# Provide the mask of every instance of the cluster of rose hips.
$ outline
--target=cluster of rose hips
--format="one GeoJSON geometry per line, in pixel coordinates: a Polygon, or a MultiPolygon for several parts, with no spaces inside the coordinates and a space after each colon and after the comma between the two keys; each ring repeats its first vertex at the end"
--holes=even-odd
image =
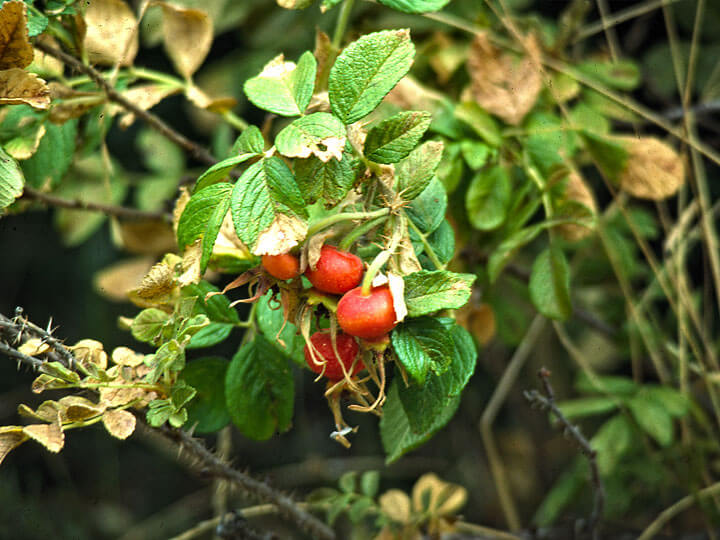
{"type": "MultiPolygon", "coordinates": [[[[314,270],[308,266],[304,274],[314,288],[322,292],[342,296],[337,305],[336,317],[342,332],[336,333],[334,349],[329,331],[316,331],[310,338],[311,344],[306,344],[304,351],[307,364],[315,373],[322,374],[331,381],[338,381],[344,378],[344,372],[352,376],[365,367],[358,357],[359,347],[355,337],[371,342],[383,341],[396,324],[392,294],[387,286],[373,287],[365,295],[360,285],[363,279],[364,267],[362,260],[354,254],[326,245],[322,249],[314,270]]],[[[263,255],[261,264],[269,274],[279,280],[294,279],[300,275],[300,260],[291,253],[276,255],[263,255]]]]}

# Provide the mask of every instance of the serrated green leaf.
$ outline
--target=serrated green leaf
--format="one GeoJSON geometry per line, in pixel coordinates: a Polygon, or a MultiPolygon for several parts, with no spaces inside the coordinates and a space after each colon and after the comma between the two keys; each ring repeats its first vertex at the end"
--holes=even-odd
{"type": "Polygon", "coordinates": [[[202,238],[202,252],[200,264],[200,273],[204,273],[211,256],[213,248],[224,219],[230,207],[233,188],[231,184],[224,183],[210,185],[193,194],[185,207],[178,223],[177,236],[179,246],[183,249],[199,238],[202,238]]]}
{"type": "Polygon", "coordinates": [[[457,309],[466,304],[470,297],[472,290],[472,284],[477,276],[470,274],[461,274],[443,270],[431,271],[422,270],[408,275],[404,277],[405,287],[405,300],[409,317],[417,317],[445,309],[457,309]]]}
{"type": "Polygon", "coordinates": [[[252,154],[259,154],[264,152],[265,141],[259,128],[253,125],[250,125],[238,136],[232,147],[230,154],[232,156],[249,153],[252,154]]]}
{"type": "Polygon", "coordinates": [[[454,142],[445,145],[442,159],[436,172],[438,178],[444,186],[447,193],[451,193],[455,191],[463,177],[464,165],[461,155],[462,149],[460,143],[454,142]]]}
{"type": "Polygon", "coordinates": [[[451,0],[377,0],[382,4],[399,11],[413,14],[426,13],[438,11],[445,7],[451,0]]]}
{"type": "Polygon", "coordinates": [[[482,139],[492,147],[499,147],[502,143],[502,135],[499,127],[495,119],[475,102],[464,102],[454,109],[454,117],[459,120],[471,128],[482,139]]]}
{"type": "Polygon", "coordinates": [[[171,403],[176,409],[178,411],[192,399],[193,399],[197,392],[192,386],[188,385],[185,381],[181,380],[176,383],[171,389],[170,398],[171,403]]]}
{"type": "Polygon", "coordinates": [[[505,168],[498,165],[482,171],[475,175],[466,193],[465,204],[470,223],[479,230],[492,230],[502,225],[506,218],[511,196],[511,186],[509,174],[505,168]]]}
{"type": "Polygon", "coordinates": [[[563,401],[556,404],[565,417],[569,420],[604,414],[614,411],[618,405],[614,399],[603,397],[587,397],[563,401]]]}
{"type": "Polygon", "coordinates": [[[28,37],[34,37],[39,35],[45,31],[49,23],[49,19],[41,13],[35,10],[27,10],[27,21],[28,37]]]}
{"type": "Polygon", "coordinates": [[[532,522],[540,526],[548,526],[554,523],[570,503],[575,500],[580,489],[586,484],[589,473],[586,459],[577,456],[569,469],[562,473],[559,479],[555,482],[550,491],[545,497],[533,518],[532,522]]]}
{"type": "Polygon", "coordinates": [[[579,134],[584,143],[586,148],[604,176],[611,181],[616,181],[625,167],[629,154],[625,147],[620,143],[589,131],[580,131],[579,134]]]}
{"type": "Polygon", "coordinates": [[[431,120],[431,114],[424,111],[404,111],[384,120],[369,130],[365,141],[364,148],[365,156],[372,161],[387,164],[396,163],[410,154],[429,127],[431,120]]]}
{"type": "Polygon", "coordinates": [[[530,297],[538,311],[547,317],[558,320],[567,320],[573,312],[570,297],[570,272],[568,263],[563,251],[552,246],[542,251],[535,260],[533,265],[529,283],[530,297]]]}
{"type": "Polygon", "coordinates": [[[45,123],[45,134],[41,140],[37,150],[30,158],[22,162],[22,169],[28,184],[37,189],[56,186],[68,170],[75,154],[75,138],[77,134],[77,120],[70,120],[59,126],[50,122],[45,123]]]}
{"type": "Polygon", "coordinates": [[[277,350],[263,336],[256,336],[254,340],[240,348],[233,358],[228,369],[225,381],[226,403],[232,421],[245,436],[257,440],[267,440],[277,431],[284,431],[289,428],[292,418],[294,394],[293,378],[285,356],[277,350]]]}
{"type": "Polygon", "coordinates": [[[187,407],[188,417],[188,425],[194,428],[194,433],[212,433],[220,430],[229,423],[230,417],[226,407],[225,388],[225,377],[229,363],[224,358],[214,357],[207,357],[194,360],[188,363],[182,373],[183,378],[187,384],[196,389],[197,393],[187,407]]]}
{"type": "Polygon", "coordinates": [[[355,182],[355,171],[353,167],[352,160],[348,152],[343,152],[342,160],[331,159],[325,163],[315,156],[305,159],[296,159],[294,165],[295,174],[298,185],[307,204],[311,204],[321,198],[325,200],[327,204],[334,205],[343,200],[355,182]]]}
{"type": "Polygon", "coordinates": [[[373,111],[385,96],[410,69],[415,51],[408,29],[382,31],[366,35],[346,47],[336,60],[330,72],[328,84],[329,98],[332,110],[345,124],[351,124],[373,111]]]}
{"type": "Polygon", "coordinates": [[[297,64],[285,61],[283,55],[278,56],[265,65],[261,73],[255,77],[248,79],[244,86],[245,94],[252,103],[262,109],[284,116],[297,116],[302,114],[309,104],[314,88],[317,63],[311,52],[307,51],[300,58],[297,64]]]}
{"type": "Polygon", "coordinates": [[[201,281],[197,284],[193,284],[185,287],[181,290],[183,297],[189,298],[193,297],[197,298],[193,307],[193,315],[206,315],[211,323],[193,335],[186,347],[192,349],[212,346],[225,340],[230,334],[240,320],[236,310],[230,306],[230,302],[224,295],[218,294],[205,299],[207,294],[211,292],[219,292],[218,288],[206,281],[201,281]]]}
{"type": "Polygon", "coordinates": [[[16,198],[22,194],[25,181],[22,171],[16,161],[11,157],[0,147],[0,211],[14,202],[16,198]]]}
{"type": "Polygon", "coordinates": [[[199,176],[193,188],[193,194],[226,178],[235,167],[258,155],[254,153],[245,153],[227,158],[211,166],[199,176]]]}
{"type": "MultiPolygon", "coordinates": [[[[407,215],[423,234],[429,234],[436,230],[444,220],[447,204],[447,194],[442,184],[437,178],[433,178],[423,192],[412,201],[405,209],[407,215]]],[[[411,238],[413,235],[413,231],[411,231],[411,238]]]]}
{"type": "Polygon", "coordinates": [[[293,212],[302,217],[306,216],[305,204],[292,172],[281,158],[273,156],[261,160],[249,167],[235,184],[230,205],[235,231],[242,241],[249,246],[254,246],[260,233],[269,227],[278,213],[293,212]]]}
{"type": "MultiPolygon", "coordinates": [[[[455,250],[455,233],[453,228],[447,220],[443,220],[439,227],[427,237],[427,240],[441,264],[446,264],[453,258],[455,250]]],[[[421,255],[421,263],[426,255],[421,255]]],[[[433,270],[436,267],[432,266],[433,270]]]]}
{"type": "Polygon", "coordinates": [[[395,188],[405,200],[412,200],[422,193],[428,186],[433,179],[442,157],[443,149],[443,142],[429,141],[414,149],[410,154],[395,166],[396,183],[395,188]]]}
{"type": "Polygon", "coordinates": [[[398,359],[413,380],[422,386],[431,370],[436,373],[441,373],[446,370],[452,359],[454,348],[452,338],[446,328],[438,320],[428,317],[409,319],[402,323],[392,332],[391,337],[393,347],[398,359]]]}
{"type": "Polygon", "coordinates": [[[344,125],[337,117],[325,112],[317,112],[297,119],[279,132],[275,140],[275,144],[279,153],[287,157],[306,158],[314,155],[323,161],[334,159],[340,159],[344,150],[346,141],[346,129],[344,125]]]}
{"type": "Polygon", "coordinates": [[[133,320],[131,327],[131,332],[134,338],[140,341],[148,343],[157,343],[163,329],[167,323],[170,317],[166,312],[155,308],[149,308],[141,311],[133,320]]]}
{"type": "Polygon", "coordinates": [[[650,396],[641,393],[626,402],[634,419],[646,433],[656,440],[659,445],[666,447],[672,443],[674,436],[673,424],[672,417],[662,404],[650,396]]]}
{"type": "Polygon", "coordinates": [[[303,337],[297,333],[297,327],[291,322],[285,321],[282,307],[270,301],[273,292],[269,292],[259,300],[257,305],[256,320],[260,330],[268,341],[277,347],[297,364],[302,367],[306,366],[303,350],[305,345],[303,337]]]}
{"type": "Polygon", "coordinates": [[[420,433],[414,432],[411,428],[409,420],[401,402],[398,391],[399,383],[397,377],[391,385],[383,409],[383,415],[380,421],[380,433],[383,446],[386,456],[386,463],[390,464],[396,461],[403,455],[427,442],[434,434],[445,426],[454,415],[460,403],[460,397],[452,398],[438,411],[428,429],[420,433]]]}

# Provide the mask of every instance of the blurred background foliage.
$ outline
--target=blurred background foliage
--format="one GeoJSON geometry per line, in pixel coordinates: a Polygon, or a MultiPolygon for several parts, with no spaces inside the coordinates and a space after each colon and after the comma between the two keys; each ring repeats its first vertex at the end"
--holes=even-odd
{"type": "MultiPolygon", "coordinates": [[[[672,365],[681,353],[676,338],[678,324],[637,240],[659,260],[667,256],[668,234],[681,212],[693,203],[694,193],[685,187],[680,204],[623,199],[626,211],[606,214],[605,230],[634,299],[619,285],[606,252],[597,236],[565,246],[571,258],[574,314],[559,332],[549,323],[541,332],[494,425],[496,441],[522,522],[571,528],[575,518],[587,515],[592,500],[585,462],[571,444],[525,401],[522,390],[537,387],[536,373],[542,365],[550,369],[557,399],[570,400],[564,410],[596,444],[607,491],[605,531],[610,535],[641,530],[656,514],[692,489],[709,484],[719,473],[717,433],[708,394],[699,381],[690,388],[692,400],[667,387],[660,388],[646,340],[672,365]],[[577,357],[595,372],[610,376],[599,394],[582,376],[577,357]],[[651,328],[637,328],[627,302],[640,302],[650,315],[651,328]],[[692,426],[677,424],[692,411],[692,426]]],[[[394,464],[386,467],[375,420],[354,414],[350,422],[361,426],[349,452],[328,439],[329,414],[324,400],[308,371],[296,372],[296,402],[293,429],[266,442],[253,442],[234,433],[231,447],[237,464],[300,496],[317,487],[334,485],[345,471],[380,470],[382,490],[396,487],[407,491],[426,470],[468,489],[464,520],[502,528],[506,527],[478,423],[518,344],[524,340],[536,315],[526,282],[540,247],[530,247],[460,316],[483,345],[477,370],[463,395],[458,413],[439,436],[394,464]]],[[[212,514],[210,486],[176,464],[172,451],[142,431],[122,443],[108,437],[101,427],[71,433],[61,455],[30,444],[11,454],[0,470],[0,539],[165,538],[180,532],[212,514]]],[[[11,314],[18,305],[38,324],[52,320],[69,344],[88,336],[104,343],[106,350],[128,343],[130,335],[118,329],[118,316],[135,316],[136,307],[110,299],[96,285],[102,271],[132,254],[145,258],[172,248],[173,237],[152,248],[123,239],[118,224],[98,215],[57,210],[20,212],[0,219],[0,313],[11,314]]],[[[599,7],[593,2],[568,48],[571,60],[608,59],[608,35],[629,63],[618,84],[634,99],[672,123],[682,122],[682,83],[694,33],[699,37],[696,69],[689,105],[694,107],[701,140],[710,148],[720,148],[720,33],[720,4],[706,1],[702,20],[697,23],[695,0],[668,2],[676,24],[668,35],[660,2],[601,1],[615,25],[604,34],[599,7]]],[[[321,15],[317,5],[301,11],[283,10],[270,0],[177,0],[175,4],[208,10],[216,33],[209,56],[193,79],[208,95],[235,97],[234,115],[260,126],[267,118],[244,99],[242,83],[281,51],[292,60],[314,46],[316,28],[332,34],[338,8],[321,15]]],[[[170,210],[179,180],[190,183],[206,168],[138,121],[124,129],[103,119],[100,107],[88,119],[64,124],[62,130],[83,130],[86,141],[103,137],[115,165],[114,200],[149,210],[170,210]]],[[[457,102],[470,81],[465,65],[470,36],[437,18],[406,15],[369,2],[357,2],[347,40],[378,29],[409,27],[419,52],[412,73],[417,80],[457,102]]],[[[177,130],[225,156],[236,132],[222,117],[194,107],[182,94],[167,97],[152,110],[177,130]]],[[[686,236],[689,298],[702,317],[702,340],[717,352],[717,315],[706,243],[694,227],[686,236]]],[[[459,236],[455,266],[483,275],[488,237],[468,226],[464,198],[473,174],[469,162],[457,177],[449,208],[459,236]]],[[[508,0],[503,2],[527,28],[537,29],[541,38],[563,32],[567,2],[508,0]]],[[[29,390],[29,374],[8,361],[0,362],[0,422],[17,423],[16,404],[41,402],[29,390]]],[[[163,50],[158,8],[151,8],[143,20],[137,66],[172,74],[173,67],[163,50]]],[[[584,101],[603,110],[602,120],[627,133],[640,132],[665,137],[666,132],[587,89],[584,101]]],[[[502,31],[495,1],[453,0],[441,15],[502,31]]],[[[675,532],[718,527],[718,501],[707,499],[676,518],[675,532]]],[[[89,191],[82,181],[100,174],[96,153],[73,162],[70,178],[57,193],[69,197],[89,191]]],[[[597,171],[583,171],[602,211],[615,203],[597,171]]],[[[232,356],[240,338],[236,336],[209,350],[190,352],[189,356],[232,356]]],[[[712,202],[718,198],[720,174],[716,163],[703,163],[712,202]]],[[[40,175],[58,164],[36,163],[40,175]]],[[[598,120],[589,111],[583,122],[598,120]]],[[[248,503],[231,497],[231,506],[248,503]]]]}

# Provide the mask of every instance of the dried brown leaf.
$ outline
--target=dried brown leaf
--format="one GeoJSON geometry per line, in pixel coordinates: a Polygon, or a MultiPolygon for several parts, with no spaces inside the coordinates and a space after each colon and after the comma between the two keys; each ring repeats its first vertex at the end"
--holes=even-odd
{"type": "MultiPolygon", "coordinates": [[[[138,107],[145,111],[149,110],[167,97],[181,91],[180,88],[157,84],[149,84],[132,87],[121,94],[138,107]]],[[[119,120],[120,127],[124,129],[130,126],[136,119],[135,114],[130,112],[126,112],[119,106],[115,106],[111,112],[114,113],[124,111],[119,120]]]]}
{"type": "Polygon", "coordinates": [[[185,8],[164,2],[157,2],[156,5],[161,5],[163,12],[163,32],[164,46],[178,73],[189,79],[204,61],[210,49],[213,39],[213,27],[212,22],[205,11],[189,8],[185,8]]]}
{"type": "Polygon", "coordinates": [[[85,14],[85,21],[87,28],[84,43],[91,62],[103,65],[113,65],[118,64],[122,66],[132,65],[138,50],[138,23],[134,13],[128,4],[121,0],[92,0],[89,4],[85,14]]]}
{"type": "Polygon", "coordinates": [[[186,247],[182,259],[181,274],[177,277],[177,282],[180,287],[184,287],[188,285],[198,283],[202,278],[201,266],[202,250],[202,238],[198,238],[192,245],[186,247]]]}
{"type": "Polygon", "coordinates": [[[286,253],[304,239],[307,233],[307,223],[294,216],[290,216],[280,213],[275,218],[269,227],[259,234],[255,248],[253,252],[256,255],[275,255],[286,253]]]}
{"type": "MultiPolygon", "coordinates": [[[[577,172],[573,171],[568,175],[568,181],[565,192],[565,199],[577,202],[585,206],[592,214],[596,214],[597,210],[597,206],[592,193],[585,181],[577,172]]],[[[556,231],[565,239],[571,241],[577,241],[582,239],[593,233],[593,229],[576,224],[570,223],[557,226],[556,231]]]]}
{"type": "Polygon", "coordinates": [[[86,112],[99,105],[106,102],[107,98],[105,94],[101,92],[84,92],[78,91],[57,82],[52,82],[48,84],[52,101],[50,112],[50,117],[51,121],[57,124],[61,124],[71,119],[83,116],[86,112]]]}
{"type": "Polygon", "coordinates": [[[467,62],[472,84],[472,92],[476,102],[489,112],[501,118],[509,124],[517,125],[533,107],[542,89],[542,75],[540,69],[540,48],[535,35],[528,36],[523,43],[526,54],[520,58],[509,53],[504,53],[492,45],[487,35],[481,34],[476,37],[471,46],[467,62]]]}
{"type": "Polygon", "coordinates": [[[12,68],[25,68],[33,61],[33,49],[28,38],[26,6],[23,1],[6,1],[0,9],[0,70],[6,70],[12,68]]]}
{"type": "Polygon", "coordinates": [[[433,111],[438,102],[445,98],[442,94],[435,92],[420,84],[417,80],[410,76],[404,76],[388,95],[384,98],[386,102],[407,110],[411,109],[433,111]]]}
{"type": "Polygon", "coordinates": [[[104,412],[106,407],[102,405],[94,403],[87,399],[80,396],[65,396],[59,400],[59,404],[63,407],[63,421],[72,422],[76,422],[81,421],[98,416],[104,412]]]}
{"type": "Polygon", "coordinates": [[[108,358],[101,342],[91,339],[83,339],[68,348],[72,350],[75,357],[81,364],[91,364],[105,370],[108,364],[108,358]]]}
{"type": "Polygon", "coordinates": [[[102,420],[103,424],[107,430],[112,436],[122,440],[126,439],[134,432],[136,425],[136,417],[131,413],[125,410],[111,410],[104,413],[102,420]]]}
{"type": "Polygon", "coordinates": [[[387,276],[388,285],[393,301],[393,305],[395,313],[395,322],[397,323],[402,322],[408,313],[405,301],[404,292],[404,282],[403,277],[392,272],[389,272],[387,276]]]}
{"type": "Polygon", "coordinates": [[[60,451],[64,445],[64,433],[61,424],[61,415],[58,411],[52,424],[31,424],[23,428],[23,433],[37,442],[41,444],[50,451],[56,453],[60,451]]]}
{"type": "Polygon", "coordinates": [[[27,341],[18,347],[18,351],[28,356],[36,356],[44,353],[50,350],[50,346],[42,340],[38,338],[32,338],[27,341]]]}
{"type": "Polygon", "coordinates": [[[173,251],[176,247],[176,238],[171,225],[166,222],[158,220],[132,220],[118,223],[115,229],[119,236],[123,248],[131,253],[147,255],[158,255],[173,251]]]}
{"type": "Polygon", "coordinates": [[[176,235],[179,221],[182,214],[187,204],[191,197],[190,191],[185,187],[180,187],[180,193],[175,203],[173,211],[173,218],[172,220],[173,230],[176,235]]]}
{"type": "Polygon", "coordinates": [[[126,260],[113,264],[99,271],[94,277],[94,288],[98,293],[111,300],[119,302],[123,302],[128,301],[128,296],[130,291],[139,286],[143,278],[152,267],[154,260],[152,257],[140,257],[126,260]]]}
{"type": "Polygon", "coordinates": [[[317,62],[317,66],[315,84],[315,89],[319,88],[319,83],[327,80],[331,66],[331,61],[333,48],[330,37],[324,32],[316,30],[315,47],[313,53],[317,62]]]}
{"type": "Polygon", "coordinates": [[[10,452],[28,439],[28,436],[23,431],[23,426],[4,426],[0,428],[0,465],[10,452]]]}
{"type": "Polygon", "coordinates": [[[619,179],[622,188],[635,197],[653,200],[661,200],[673,196],[685,182],[685,168],[681,156],[670,146],[654,137],[627,137],[620,139],[625,142],[629,154],[625,168],[620,174],[619,179]]]}
{"type": "Polygon", "coordinates": [[[33,74],[18,68],[12,68],[0,72],[0,104],[27,104],[35,108],[42,109],[47,109],[50,104],[50,92],[44,80],[33,74]]]}

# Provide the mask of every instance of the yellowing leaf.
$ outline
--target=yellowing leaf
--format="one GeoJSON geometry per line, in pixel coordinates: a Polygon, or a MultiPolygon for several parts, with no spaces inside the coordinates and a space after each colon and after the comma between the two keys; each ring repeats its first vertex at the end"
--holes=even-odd
{"type": "Polygon", "coordinates": [[[189,79],[204,61],[210,49],[213,38],[213,31],[212,22],[205,11],[181,7],[164,2],[158,2],[163,10],[163,32],[164,46],[178,73],[189,79]]]}
{"type": "Polygon", "coordinates": [[[129,297],[134,303],[139,304],[143,307],[146,305],[154,305],[157,303],[163,303],[169,300],[176,290],[176,286],[174,272],[173,268],[162,262],[154,265],[142,280],[139,287],[132,289],[129,293],[129,297]]]}
{"type": "Polygon", "coordinates": [[[80,396],[66,396],[60,399],[58,403],[63,407],[63,420],[69,422],[76,422],[95,417],[103,413],[106,407],[102,405],[96,404],[89,400],[80,396]]]}
{"type": "Polygon", "coordinates": [[[127,66],[132,64],[138,50],[138,25],[136,17],[129,5],[121,0],[92,0],[89,4],[85,14],[85,20],[87,27],[84,43],[91,62],[104,65],[116,65],[127,66]]]}
{"type": "Polygon", "coordinates": [[[4,148],[9,155],[17,160],[28,159],[36,152],[42,138],[46,132],[46,127],[42,124],[36,124],[34,127],[34,133],[29,137],[17,137],[6,142],[4,148]]]}
{"type": "Polygon", "coordinates": [[[627,137],[622,139],[626,144],[629,155],[624,169],[619,176],[620,186],[626,191],[635,197],[654,200],[662,200],[675,194],[685,181],[685,168],[681,157],[672,147],[653,137],[627,137]]]}
{"type": "Polygon", "coordinates": [[[100,104],[104,103],[107,99],[105,94],[101,92],[84,92],[75,90],[60,83],[52,82],[47,86],[49,86],[52,103],[50,111],[50,118],[53,123],[61,124],[71,119],[83,116],[86,112],[100,104]]]}
{"type": "Polygon", "coordinates": [[[213,97],[209,95],[195,85],[190,85],[186,91],[186,96],[196,107],[218,113],[222,113],[230,110],[237,105],[237,101],[233,96],[213,97]]]}
{"type": "Polygon", "coordinates": [[[18,351],[28,356],[36,356],[44,353],[50,350],[50,346],[38,338],[33,338],[23,343],[19,348],[18,346],[18,351]]]}
{"type": "Polygon", "coordinates": [[[37,442],[41,444],[50,451],[56,453],[60,451],[64,445],[64,433],[61,426],[61,417],[60,412],[57,412],[54,422],[49,424],[31,424],[23,428],[23,433],[37,442]]]}
{"type": "Polygon", "coordinates": [[[104,413],[102,420],[103,424],[107,430],[112,436],[122,440],[126,439],[134,432],[136,425],[136,417],[131,413],[125,410],[111,410],[104,413]]]}
{"type": "Polygon", "coordinates": [[[171,225],[163,221],[155,220],[135,220],[118,223],[113,230],[118,233],[119,239],[124,249],[131,253],[147,255],[157,255],[173,251],[176,247],[176,238],[171,225]]]}
{"type": "Polygon", "coordinates": [[[386,492],[379,498],[379,502],[382,513],[390,519],[398,523],[405,524],[409,523],[411,519],[411,505],[409,497],[402,491],[397,489],[393,489],[386,492]]]}
{"type": "Polygon", "coordinates": [[[115,364],[123,366],[136,367],[142,364],[144,360],[144,355],[126,347],[117,347],[112,352],[112,360],[115,364]]]}
{"type": "Polygon", "coordinates": [[[508,53],[503,53],[492,45],[486,35],[478,35],[473,42],[469,51],[468,66],[472,83],[472,93],[477,103],[489,112],[501,118],[506,122],[513,125],[518,125],[534,105],[542,88],[542,78],[540,70],[540,48],[534,35],[527,37],[524,44],[528,55],[518,58],[508,53]]]}
{"type": "Polygon", "coordinates": [[[27,104],[35,108],[42,109],[47,109],[50,104],[50,92],[44,80],[39,78],[34,74],[18,68],[12,68],[0,72],[0,104],[27,104]]]}
{"type": "MultiPolygon", "coordinates": [[[[583,205],[593,214],[597,213],[597,207],[592,192],[582,177],[574,171],[569,174],[565,194],[565,200],[574,201],[583,205]]],[[[594,229],[577,224],[570,223],[557,226],[556,231],[565,239],[571,241],[577,241],[591,234],[594,229]]]]}
{"type": "Polygon", "coordinates": [[[107,354],[103,349],[103,344],[98,341],[90,339],[84,339],[69,348],[73,351],[74,355],[79,362],[83,364],[92,364],[102,369],[107,369],[107,354]]]}
{"type": "Polygon", "coordinates": [[[28,436],[23,431],[23,427],[19,426],[4,426],[0,428],[0,465],[9,453],[9,452],[27,440],[28,436]]]}
{"type": "Polygon", "coordinates": [[[433,517],[439,517],[452,515],[458,512],[465,504],[467,500],[467,492],[465,488],[461,486],[445,482],[439,478],[433,473],[428,473],[419,478],[414,487],[412,493],[413,509],[419,513],[423,513],[427,512],[433,517]]]}
{"type": "Polygon", "coordinates": [[[4,3],[0,9],[0,70],[6,70],[12,68],[26,68],[33,60],[33,49],[29,41],[27,26],[26,5],[21,1],[9,1],[4,3]]]}
{"type": "Polygon", "coordinates": [[[304,239],[307,233],[307,224],[296,217],[278,213],[269,227],[259,234],[254,252],[255,255],[275,255],[286,253],[304,239]]]}
{"type": "MultiPolygon", "coordinates": [[[[122,95],[142,110],[149,110],[167,97],[180,91],[180,88],[157,84],[148,84],[133,87],[121,93],[122,95]]],[[[120,127],[125,128],[129,127],[135,120],[135,115],[130,112],[124,112],[119,120],[120,127]]],[[[125,111],[119,106],[115,106],[112,112],[125,111]]]]}
{"type": "Polygon", "coordinates": [[[191,197],[190,191],[185,187],[180,188],[180,194],[177,199],[173,211],[173,217],[172,221],[174,234],[177,234],[177,230],[179,221],[186,206],[191,197]]]}
{"type": "Polygon", "coordinates": [[[182,270],[181,274],[177,279],[178,284],[181,288],[191,284],[198,284],[202,277],[201,267],[202,249],[202,238],[198,238],[192,245],[186,247],[182,259],[182,270]]]}
{"type": "Polygon", "coordinates": [[[129,292],[133,289],[139,286],[143,278],[152,267],[154,258],[150,257],[138,257],[136,258],[124,260],[113,264],[103,269],[94,276],[94,287],[96,291],[108,299],[119,302],[128,301],[129,292]]]}

